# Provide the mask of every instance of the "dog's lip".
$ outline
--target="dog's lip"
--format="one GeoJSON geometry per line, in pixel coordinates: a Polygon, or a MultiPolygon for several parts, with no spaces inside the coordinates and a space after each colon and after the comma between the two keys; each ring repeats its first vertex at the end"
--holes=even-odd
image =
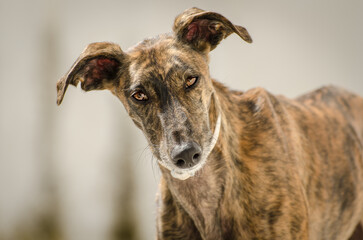
{"type": "Polygon", "coordinates": [[[168,166],[170,165],[166,162],[162,160],[159,160],[159,163],[164,167],[169,170],[173,178],[175,178],[181,180],[185,180],[189,178],[194,176],[196,172],[200,170],[203,167],[204,163],[202,162],[200,162],[194,166],[190,168],[184,169],[177,168],[173,166],[168,166]]]}
{"type": "Polygon", "coordinates": [[[196,172],[202,168],[204,164],[200,163],[198,163],[198,164],[190,168],[186,169],[174,169],[170,170],[171,174],[173,177],[181,180],[185,180],[189,178],[194,176],[196,172]]]}
{"type": "Polygon", "coordinates": [[[173,170],[171,170],[171,173],[172,177],[176,178],[180,180],[185,180],[189,178],[194,176],[195,174],[196,173],[187,171],[183,173],[178,172],[173,170]]]}

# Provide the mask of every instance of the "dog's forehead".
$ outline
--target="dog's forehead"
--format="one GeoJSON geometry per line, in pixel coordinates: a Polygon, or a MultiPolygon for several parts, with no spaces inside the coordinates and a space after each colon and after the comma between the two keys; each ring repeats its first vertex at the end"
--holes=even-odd
{"type": "Polygon", "coordinates": [[[182,55],[178,49],[174,45],[175,42],[173,38],[157,37],[159,38],[147,39],[137,45],[128,52],[130,59],[130,71],[134,73],[138,71],[146,72],[155,69],[157,69],[166,71],[173,66],[171,65],[178,64],[170,59],[176,56],[182,55]]]}
{"type": "Polygon", "coordinates": [[[170,71],[178,69],[187,71],[185,70],[192,68],[199,68],[203,66],[202,60],[202,56],[200,56],[193,50],[177,41],[173,35],[160,35],[154,38],[146,39],[127,51],[130,61],[129,71],[131,76],[135,79],[139,79],[141,75],[147,75],[147,73],[154,73],[165,77],[170,71]]]}

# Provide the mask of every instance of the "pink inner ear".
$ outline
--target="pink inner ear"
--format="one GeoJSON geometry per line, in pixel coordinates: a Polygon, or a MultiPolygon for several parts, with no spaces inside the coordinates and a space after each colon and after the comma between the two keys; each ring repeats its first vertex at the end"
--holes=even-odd
{"type": "Polygon", "coordinates": [[[198,32],[198,27],[196,22],[191,23],[188,27],[188,30],[186,36],[187,41],[192,41],[196,36],[198,32]]]}
{"type": "Polygon", "coordinates": [[[100,69],[101,71],[105,70],[107,71],[111,71],[113,68],[118,66],[118,62],[112,59],[104,58],[100,58],[98,59],[97,60],[97,65],[100,69]]]}
{"type": "Polygon", "coordinates": [[[86,68],[86,72],[84,86],[85,88],[94,87],[102,87],[100,86],[95,86],[102,83],[100,82],[105,79],[110,79],[114,77],[114,76],[117,72],[119,66],[119,62],[113,59],[103,57],[90,60],[87,64],[86,68]]]}
{"type": "Polygon", "coordinates": [[[209,27],[210,25],[210,20],[206,19],[199,19],[201,20],[196,20],[189,24],[188,29],[187,27],[187,32],[185,36],[187,41],[192,41],[196,39],[205,40],[209,40],[211,35],[217,33],[217,32],[209,27]]]}

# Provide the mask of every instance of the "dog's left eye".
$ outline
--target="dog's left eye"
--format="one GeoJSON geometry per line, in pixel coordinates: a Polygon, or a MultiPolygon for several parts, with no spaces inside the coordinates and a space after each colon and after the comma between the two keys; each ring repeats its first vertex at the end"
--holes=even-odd
{"type": "Polygon", "coordinates": [[[198,81],[198,77],[196,76],[191,76],[187,78],[185,83],[185,87],[186,89],[190,88],[195,85],[198,81]]]}
{"type": "Polygon", "coordinates": [[[138,101],[144,101],[148,100],[148,99],[147,95],[143,92],[139,90],[135,92],[132,94],[132,97],[138,101]]]}

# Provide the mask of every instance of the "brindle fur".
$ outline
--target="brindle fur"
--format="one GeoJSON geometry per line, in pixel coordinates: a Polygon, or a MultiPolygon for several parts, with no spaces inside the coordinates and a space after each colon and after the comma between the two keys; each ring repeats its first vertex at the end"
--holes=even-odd
{"type": "Polygon", "coordinates": [[[145,40],[125,53],[117,45],[110,43],[94,43],[89,45],[70,70],[57,84],[59,105],[69,84],[77,85],[80,80],[83,90],[108,89],[121,100],[133,121],[144,133],[155,156],[166,165],[160,165],[162,174],[158,199],[157,239],[316,239],[339,240],[348,239],[357,227],[356,234],[362,234],[358,224],[363,222],[363,98],[339,88],[331,86],[322,88],[293,100],[280,96],[275,96],[260,87],[246,92],[232,91],[209,77],[208,54],[220,41],[231,33],[235,33],[248,42],[252,41],[248,33],[244,28],[235,25],[219,14],[193,8],[185,11],[176,18],[172,33],[145,40]],[[205,165],[193,176],[183,181],[171,176],[170,152],[174,147],[191,140],[197,142],[203,150],[209,146],[219,113],[221,117],[221,129],[217,143],[208,157],[205,165]],[[147,93],[149,100],[137,103],[131,96],[135,89],[147,93]],[[198,76],[199,80],[193,89],[185,89],[185,79],[189,76],[198,76]]]}

